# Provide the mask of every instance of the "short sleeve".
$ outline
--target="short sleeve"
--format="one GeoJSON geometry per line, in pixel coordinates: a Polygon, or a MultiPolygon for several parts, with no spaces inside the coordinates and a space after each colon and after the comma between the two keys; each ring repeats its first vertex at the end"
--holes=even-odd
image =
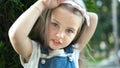
{"type": "Polygon", "coordinates": [[[75,63],[76,68],[79,68],[79,65],[78,60],[80,56],[80,52],[78,44],[73,45],[74,49],[75,48],[72,55],[73,59],[75,63]]]}
{"type": "Polygon", "coordinates": [[[21,54],[20,57],[20,61],[23,67],[26,68],[37,68],[39,60],[40,54],[41,53],[40,50],[40,45],[36,44],[38,43],[34,41],[32,41],[33,46],[33,50],[29,60],[28,63],[26,63],[24,62],[24,58],[22,58],[21,54]]]}

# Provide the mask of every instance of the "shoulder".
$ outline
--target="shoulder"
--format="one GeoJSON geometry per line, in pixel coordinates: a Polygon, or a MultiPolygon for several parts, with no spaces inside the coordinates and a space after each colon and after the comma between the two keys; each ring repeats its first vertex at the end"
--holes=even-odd
{"type": "Polygon", "coordinates": [[[36,53],[40,52],[41,48],[40,47],[41,44],[33,40],[32,39],[33,49],[32,53],[36,53]]]}
{"type": "Polygon", "coordinates": [[[41,45],[36,41],[32,40],[33,47],[34,46],[36,46],[37,47],[41,45]]]}
{"type": "Polygon", "coordinates": [[[78,44],[74,44],[76,45],[73,45],[73,55],[78,56],[79,56],[80,50],[79,51],[80,46],[78,44]]]}

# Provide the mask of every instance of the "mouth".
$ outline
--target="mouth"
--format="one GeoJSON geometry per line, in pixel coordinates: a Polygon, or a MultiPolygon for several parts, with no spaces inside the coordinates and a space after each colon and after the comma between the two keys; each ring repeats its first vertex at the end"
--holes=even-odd
{"type": "Polygon", "coordinates": [[[57,46],[61,44],[62,43],[58,40],[52,40],[53,44],[57,46]]]}

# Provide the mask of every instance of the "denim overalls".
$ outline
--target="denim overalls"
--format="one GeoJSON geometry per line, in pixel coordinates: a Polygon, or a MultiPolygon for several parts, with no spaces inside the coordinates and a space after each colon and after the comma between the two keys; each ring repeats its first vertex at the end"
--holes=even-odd
{"type": "Polygon", "coordinates": [[[44,49],[41,49],[41,53],[43,54],[39,61],[39,63],[38,68],[75,68],[74,60],[73,62],[71,55],[72,57],[73,49],[73,48],[69,46],[65,48],[60,51],[56,51],[55,55],[54,52],[53,54],[52,52],[53,56],[47,56],[48,54],[49,53],[50,55],[49,51],[44,49]],[[57,53],[57,54],[56,55],[56,53],[57,53]]]}

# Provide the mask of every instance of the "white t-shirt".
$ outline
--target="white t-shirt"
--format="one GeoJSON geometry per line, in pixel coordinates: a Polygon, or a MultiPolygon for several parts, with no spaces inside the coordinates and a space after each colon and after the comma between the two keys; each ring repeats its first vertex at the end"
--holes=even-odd
{"type": "MultiPolygon", "coordinates": [[[[34,41],[32,41],[33,46],[33,50],[30,58],[28,63],[25,63],[23,58],[20,56],[20,60],[23,67],[26,68],[38,68],[39,59],[41,55],[40,45],[36,44],[38,43],[34,41]]],[[[79,68],[78,60],[79,58],[79,50],[75,49],[74,50],[72,56],[72,58],[75,64],[76,68],[79,68]]],[[[75,45],[73,46],[77,46],[79,45],[75,45]]]]}

